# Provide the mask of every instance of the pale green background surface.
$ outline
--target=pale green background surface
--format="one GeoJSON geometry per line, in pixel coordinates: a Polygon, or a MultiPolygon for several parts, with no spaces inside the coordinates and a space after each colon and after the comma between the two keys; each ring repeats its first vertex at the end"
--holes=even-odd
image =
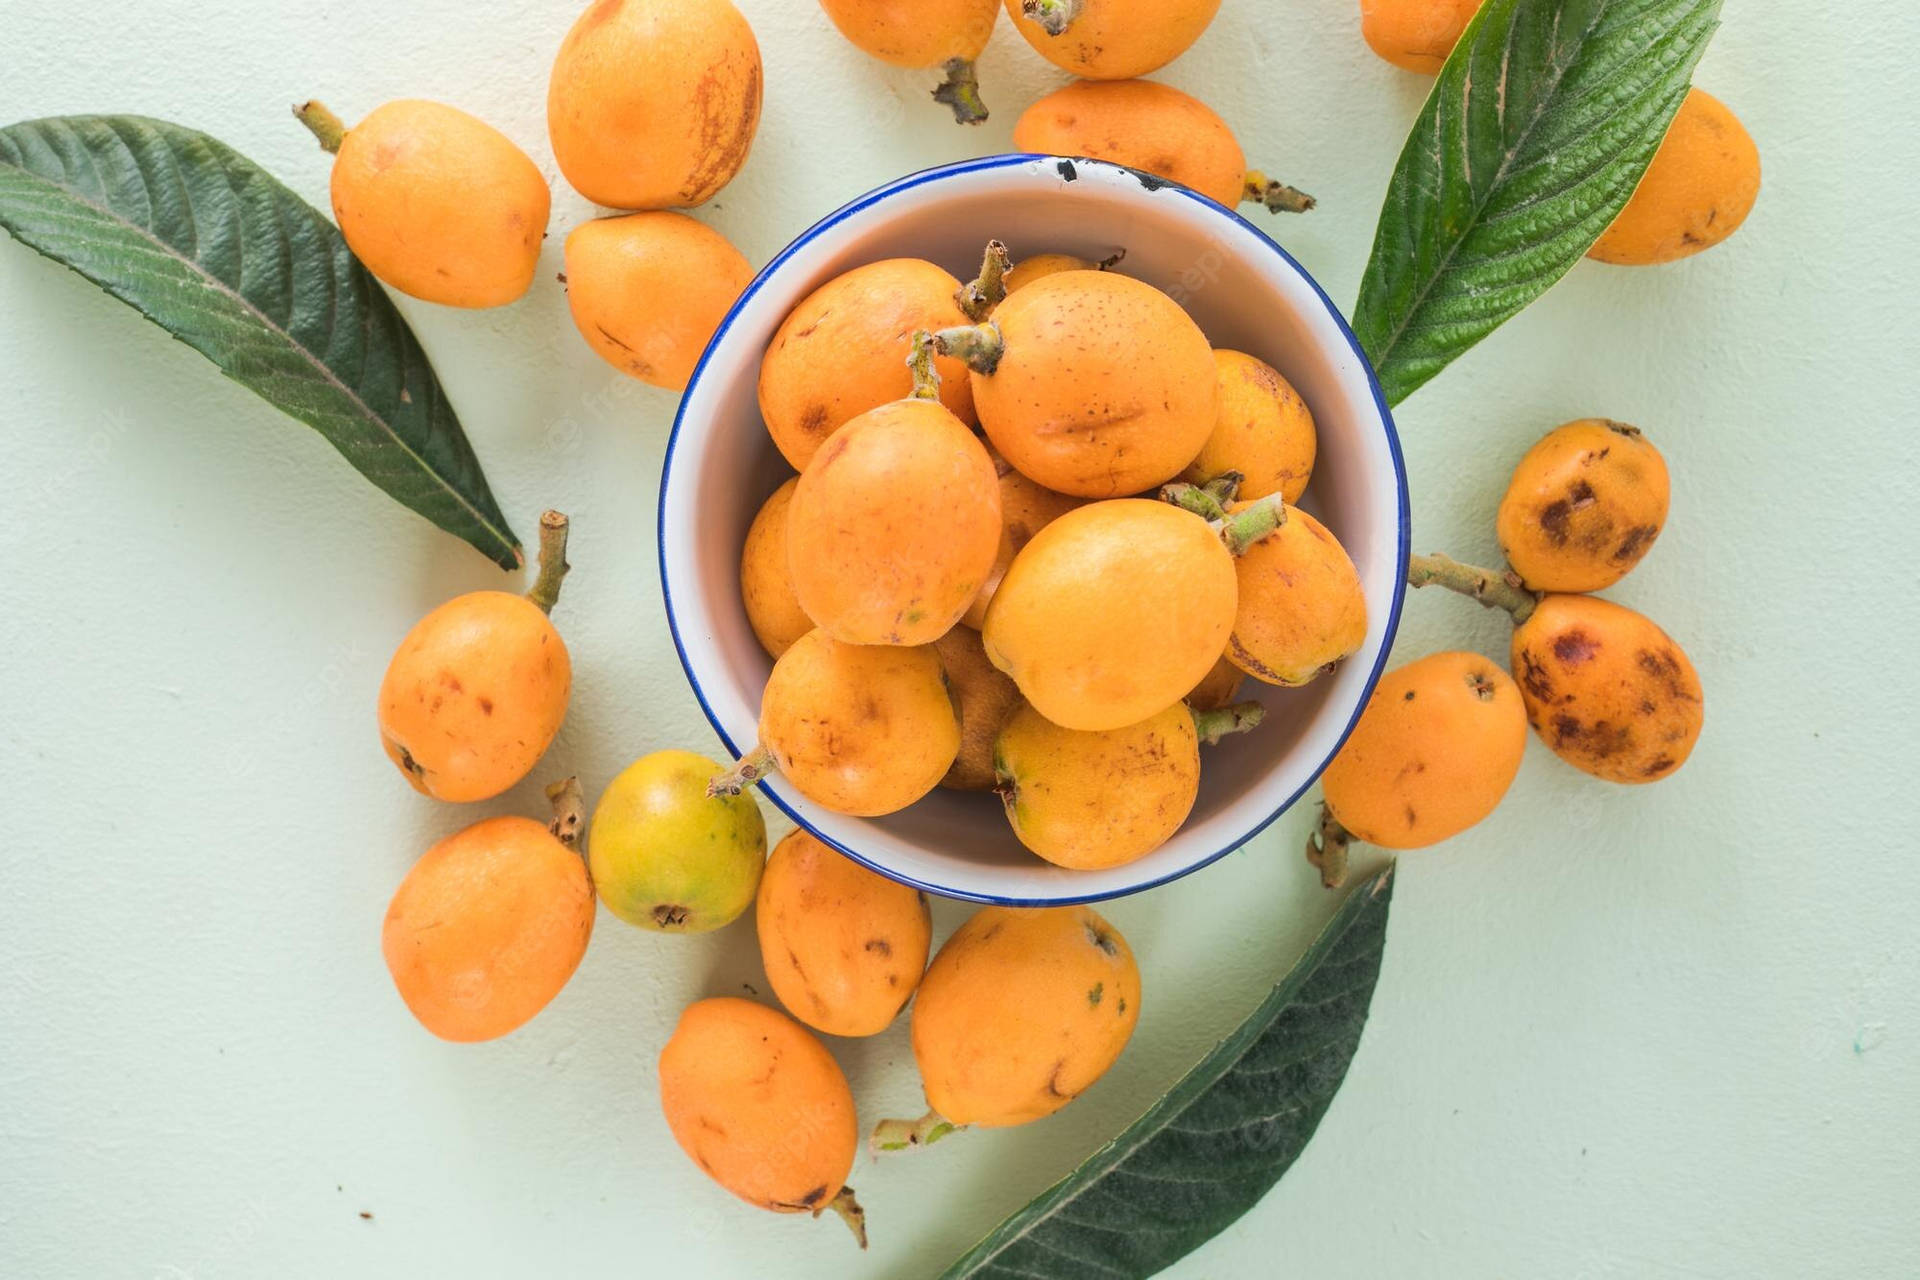
{"type": "MultiPolygon", "coordinates": [[[[0,770],[9,800],[0,884],[0,1272],[10,1276],[658,1275],[923,1277],[1117,1131],[1254,1005],[1329,910],[1298,853],[1307,806],[1205,873],[1109,910],[1141,955],[1147,991],[1137,1040],[1106,1081],[1053,1120],[854,1170],[875,1239],[862,1258],[836,1224],[753,1213],[708,1184],[670,1142],[656,1103],[652,1060],[683,1003],[761,980],[748,923],[700,940],[646,936],[604,914],[581,973],[542,1017],[502,1043],[456,1048],[427,1037],[395,999],[376,946],[381,912],[414,853],[479,814],[537,808],[531,782],[500,802],[456,811],[414,796],[376,749],[372,694],[395,639],[432,602],[503,579],[474,553],[386,501],[316,438],[60,267],[0,242],[0,494],[13,552],[0,589],[0,770]]],[[[1559,420],[1603,413],[1647,428],[1674,471],[1672,521],[1645,565],[1610,595],[1652,615],[1691,651],[1708,689],[1705,739],[1673,781],[1637,790],[1590,781],[1533,744],[1508,804],[1473,833],[1404,863],[1375,1010],[1353,1072],[1304,1159],[1256,1211],[1173,1271],[1180,1276],[1894,1277],[1920,1273],[1920,963],[1912,937],[1920,864],[1916,794],[1914,381],[1915,10],[1887,0],[1845,8],[1735,0],[1698,79],[1739,111],[1762,147],[1767,188],[1745,231],[1704,258],[1648,272],[1586,266],[1402,408],[1418,548],[1492,557],[1492,509],[1517,454],[1559,420]]],[[[394,96],[442,97],[500,125],[554,174],[543,130],[544,77],[576,6],[557,2],[1,4],[0,118],[126,109],[210,129],[324,205],[325,164],[285,108],[318,93],[351,118],[394,96]]],[[[466,315],[404,300],[521,535],[548,504],[575,516],[574,573],[558,616],[577,663],[573,714],[541,777],[577,769],[592,791],[644,749],[717,746],[679,672],[662,614],[652,548],[653,499],[674,396],[620,379],[577,339],[555,281],[562,233],[592,211],[562,188],[539,281],[515,307],[466,315]]],[[[1205,96],[1237,129],[1253,161],[1319,195],[1322,208],[1274,231],[1341,303],[1354,297],[1388,172],[1427,83],[1378,63],[1359,42],[1354,0],[1228,0],[1212,31],[1162,78],[1205,96]]],[[[1003,148],[1021,105],[1062,80],[1003,25],[982,66],[993,122],[964,132],[923,99],[930,78],[873,65],[839,39],[810,0],[746,0],[770,73],[760,139],[742,176],[703,214],[758,263],[840,202],[914,167],[1003,148]]],[[[835,1043],[867,1118],[919,1109],[904,1025],[874,1041],[835,1043]]],[[[1409,601],[1399,656],[1464,645],[1504,654],[1500,620],[1431,593],[1409,601]]]]}

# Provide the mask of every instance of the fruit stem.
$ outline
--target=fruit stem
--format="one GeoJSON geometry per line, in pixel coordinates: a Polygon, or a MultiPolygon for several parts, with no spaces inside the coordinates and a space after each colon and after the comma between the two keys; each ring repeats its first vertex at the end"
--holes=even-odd
{"type": "Polygon", "coordinates": [[[1050,36],[1058,36],[1064,33],[1078,16],[1082,6],[1082,0],[1022,0],[1021,9],[1023,16],[1036,23],[1050,36]]]}
{"type": "Polygon", "coordinates": [[[932,99],[949,107],[957,123],[968,125],[978,125],[988,120],[989,111],[980,95],[975,63],[970,59],[955,57],[947,60],[942,67],[945,79],[932,91],[932,99]]]}
{"type": "Polygon", "coordinates": [[[886,1119],[876,1124],[869,1141],[870,1149],[877,1154],[930,1145],[963,1127],[951,1122],[930,1109],[926,1114],[916,1120],[886,1119]]]}
{"type": "Polygon", "coordinates": [[[542,514],[539,527],[538,573],[535,581],[526,593],[526,598],[548,614],[558,601],[562,582],[572,566],[565,560],[570,521],[564,513],[549,509],[542,514]]]}
{"type": "Polygon", "coordinates": [[[1264,707],[1257,701],[1245,701],[1203,711],[1189,707],[1200,743],[1210,746],[1217,744],[1223,737],[1251,730],[1260,724],[1264,717],[1264,707]]]}
{"type": "Polygon", "coordinates": [[[1338,822],[1327,806],[1323,803],[1318,831],[1309,836],[1306,845],[1306,856],[1309,863],[1320,870],[1323,886],[1330,889],[1339,887],[1345,883],[1347,876],[1349,848],[1355,837],[1338,822]]]}
{"type": "Polygon", "coordinates": [[[309,100],[292,107],[293,115],[315,136],[323,150],[330,154],[337,154],[347,131],[346,127],[339,117],[318,100],[309,100]]]}
{"type": "Polygon", "coordinates": [[[821,1213],[831,1210],[845,1222],[863,1251],[869,1247],[865,1223],[866,1215],[851,1186],[843,1186],[839,1192],[825,1205],[813,1211],[813,1216],[816,1220],[821,1213]]]}
{"type": "Polygon", "coordinates": [[[1287,517],[1287,508],[1280,494],[1274,493],[1256,499],[1217,522],[1220,534],[1228,549],[1236,557],[1242,556],[1254,545],[1284,525],[1287,517]]]}
{"type": "Polygon", "coordinates": [[[758,745],[738,761],[732,770],[716,775],[709,783],[705,794],[710,798],[738,795],[778,769],[770,752],[766,747],[758,745]]]}
{"type": "Polygon", "coordinates": [[[1006,297],[1005,275],[1013,266],[1006,246],[998,240],[990,240],[986,247],[979,276],[956,292],[955,300],[964,314],[977,323],[984,322],[995,308],[1006,297]]]}
{"type": "Polygon", "coordinates": [[[1223,506],[1234,501],[1244,480],[1244,474],[1234,469],[1223,472],[1204,483],[1201,488],[1223,506]]]}
{"type": "Polygon", "coordinates": [[[1410,561],[1407,577],[1408,584],[1414,588],[1438,585],[1476,600],[1484,606],[1508,610],[1516,626],[1526,621],[1538,604],[1539,596],[1525,588],[1514,574],[1498,572],[1458,562],[1442,554],[1416,555],[1410,561]]]}
{"type": "Polygon", "coordinates": [[[564,845],[571,849],[580,849],[586,814],[584,793],[577,776],[572,776],[547,786],[544,793],[552,805],[552,816],[548,825],[550,832],[564,845]]]}
{"type": "Polygon", "coordinates": [[[937,401],[939,397],[941,378],[934,361],[936,343],[933,334],[922,329],[912,336],[907,363],[912,377],[911,399],[937,401]]]}
{"type": "Polygon", "coordinates": [[[1004,353],[1004,341],[1001,331],[992,320],[980,324],[950,327],[932,334],[937,353],[961,359],[973,370],[984,375],[993,375],[1004,353]]]}
{"type": "Polygon", "coordinates": [[[1210,522],[1225,520],[1227,514],[1223,500],[1209,487],[1204,487],[1182,482],[1177,482],[1162,486],[1159,497],[1210,522]]]}
{"type": "Polygon", "coordinates": [[[1270,212],[1282,212],[1303,213],[1317,206],[1315,197],[1287,184],[1272,180],[1259,170],[1249,170],[1244,177],[1242,201],[1260,203],[1270,212]]]}

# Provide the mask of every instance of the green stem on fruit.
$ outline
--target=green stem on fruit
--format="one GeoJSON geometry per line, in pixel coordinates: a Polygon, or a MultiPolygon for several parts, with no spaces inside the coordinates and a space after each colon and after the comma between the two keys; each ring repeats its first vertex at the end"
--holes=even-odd
{"type": "Polygon", "coordinates": [[[964,1127],[947,1120],[936,1112],[931,1110],[916,1120],[885,1119],[877,1123],[869,1139],[870,1149],[877,1154],[930,1145],[964,1127]]]}
{"type": "Polygon", "coordinates": [[[998,240],[990,240],[986,246],[980,271],[976,279],[961,287],[955,294],[955,301],[965,315],[976,323],[984,322],[1006,295],[1005,276],[1013,266],[1006,246],[998,240]]]}
{"type": "Polygon", "coordinates": [[[1004,353],[1004,340],[998,325],[990,320],[979,324],[947,328],[932,334],[937,353],[960,359],[976,372],[990,376],[994,373],[1004,353]]]}
{"type": "Polygon", "coordinates": [[[1316,207],[1317,202],[1314,197],[1287,184],[1272,180],[1259,170],[1249,170],[1244,177],[1242,201],[1262,204],[1269,212],[1303,213],[1316,207]]]}
{"type": "Polygon", "coordinates": [[[845,1222],[863,1251],[868,1248],[865,1211],[859,1204],[852,1187],[845,1186],[825,1205],[812,1211],[816,1219],[824,1212],[831,1210],[845,1222]]]}
{"type": "Polygon", "coordinates": [[[1242,556],[1254,545],[1284,525],[1287,518],[1287,508],[1280,494],[1275,493],[1253,500],[1216,523],[1228,550],[1236,557],[1242,556]]]}
{"type": "Polygon", "coordinates": [[[1210,522],[1223,521],[1227,515],[1224,504],[1218,496],[1208,488],[1184,482],[1173,482],[1162,487],[1159,494],[1162,500],[1188,511],[1210,522]]]}
{"type": "Polygon", "coordinates": [[[1318,831],[1309,836],[1306,845],[1306,856],[1309,863],[1320,870],[1323,886],[1336,889],[1345,883],[1347,876],[1349,848],[1355,837],[1338,822],[1327,805],[1323,804],[1318,831]]]}
{"type": "Polygon", "coordinates": [[[580,849],[586,818],[584,793],[577,776],[572,776],[547,786],[544,793],[552,806],[552,816],[548,825],[549,831],[564,845],[572,849],[580,849]]]}
{"type": "Polygon", "coordinates": [[[945,79],[932,92],[933,100],[949,107],[957,123],[977,126],[988,119],[988,110],[980,95],[978,79],[974,62],[970,59],[955,57],[947,60],[942,67],[945,79]]]}
{"type": "Polygon", "coordinates": [[[1228,469],[1202,484],[1202,489],[1216,499],[1223,507],[1236,499],[1239,489],[1245,478],[1242,472],[1228,469]]]}
{"type": "Polygon", "coordinates": [[[293,114],[315,137],[325,152],[336,154],[339,150],[347,130],[341,119],[323,104],[316,100],[309,100],[292,107],[293,114]]]}
{"type": "Polygon", "coordinates": [[[1036,23],[1050,36],[1058,36],[1064,33],[1078,16],[1082,7],[1082,0],[1022,0],[1021,11],[1023,16],[1036,23]]]}
{"type": "Polygon", "coordinates": [[[569,524],[568,516],[550,508],[542,514],[539,527],[538,573],[535,581],[526,593],[526,598],[546,613],[550,613],[558,600],[562,582],[571,567],[566,558],[569,524]]]}
{"type": "Polygon", "coordinates": [[[911,399],[937,401],[939,397],[941,378],[934,361],[936,343],[934,337],[929,331],[921,330],[912,335],[907,363],[912,377],[911,399]]]}
{"type": "Polygon", "coordinates": [[[1249,731],[1259,725],[1264,717],[1264,707],[1257,701],[1245,701],[1218,708],[1205,710],[1190,709],[1199,741],[1206,746],[1216,745],[1225,736],[1249,731]]]}
{"type": "Polygon", "coordinates": [[[1285,524],[1287,508],[1280,494],[1271,494],[1252,500],[1236,511],[1228,511],[1220,495],[1237,491],[1240,475],[1230,472],[1205,486],[1181,482],[1164,485],[1160,491],[1161,499],[1210,521],[1234,557],[1243,556],[1249,548],[1285,524]],[[1232,477],[1230,485],[1221,485],[1227,477],[1232,477]]]}
{"type": "Polygon", "coordinates": [[[1408,585],[1414,588],[1438,585],[1478,601],[1485,607],[1505,609],[1512,617],[1515,625],[1523,623],[1536,608],[1540,597],[1523,586],[1517,576],[1460,563],[1445,555],[1437,554],[1412,556],[1407,575],[1408,585]]]}
{"type": "Polygon", "coordinates": [[[734,768],[716,776],[709,782],[706,793],[709,798],[738,795],[778,770],[771,753],[765,746],[757,746],[737,762],[734,768]]]}

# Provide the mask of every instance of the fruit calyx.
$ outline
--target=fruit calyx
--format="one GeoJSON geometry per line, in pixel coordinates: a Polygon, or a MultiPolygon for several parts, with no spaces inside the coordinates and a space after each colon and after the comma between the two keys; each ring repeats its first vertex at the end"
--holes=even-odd
{"type": "Polygon", "coordinates": [[[1189,707],[1199,741],[1204,745],[1213,746],[1226,736],[1249,731],[1258,726],[1264,718],[1264,708],[1261,703],[1249,700],[1203,711],[1189,707]]]}
{"type": "Polygon", "coordinates": [[[1485,607],[1504,609],[1510,614],[1516,626],[1526,621],[1540,602],[1540,595],[1527,589],[1512,571],[1502,573],[1458,562],[1442,553],[1411,557],[1407,575],[1408,586],[1415,588],[1437,585],[1476,600],[1485,607]]]}
{"type": "Polygon", "coordinates": [[[995,239],[987,243],[980,272],[974,280],[962,286],[955,294],[955,301],[965,315],[977,324],[985,321],[994,309],[1006,296],[1005,278],[1013,265],[1005,243],[995,239]]]}
{"type": "Polygon", "coordinates": [[[931,1110],[916,1120],[885,1119],[877,1123],[869,1139],[870,1149],[877,1154],[930,1145],[964,1127],[947,1120],[936,1112],[931,1110]]]}
{"type": "Polygon", "coordinates": [[[971,370],[990,377],[996,370],[1005,350],[1004,338],[997,324],[991,320],[978,324],[946,328],[932,334],[933,348],[938,353],[962,360],[971,370]]]}
{"type": "Polygon", "coordinates": [[[907,363],[913,383],[908,398],[927,401],[938,401],[941,381],[934,359],[936,343],[929,332],[923,330],[915,333],[911,340],[907,363]]]}
{"type": "Polygon", "coordinates": [[[1303,213],[1316,207],[1317,201],[1314,197],[1292,186],[1269,178],[1261,170],[1248,170],[1244,176],[1242,201],[1262,204],[1269,212],[1303,213]]]}
{"type": "Polygon", "coordinates": [[[1021,11],[1023,16],[1039,25],[1048,36],[1058,36],[1064,33],[1078,16],[1082,6],[1082,0],[1022,0],[1021,11]]]}
{"type": "Polygon", "coordinates": [[[1318,830],[1308,836],[1305,849],[1307,861],[1320,870],[1323,886],[1330,889],[1340,887],[1347,880],[1348,852],[1354,837],[1333,815],[1330,808],[1323,803],[1318,830]]]}
{"type": "Polygon", "coordinates": [[[1219,493],[1238,489],[1239,474],[1229,472],[1204,487],[1186,483],[1164,485],[1159,494],[1163,500],[1199,516],[1215,528],[1231,554],[1237,557],[1244,555],[1251,547],[1284,525],[1288,516],[1283,497],[1276,493],[1253,500],[1238,511],[1229,512],[1219,493]],[[1228,476],[1232,477],[1230,486],[1224,483],[1228,476]]]}
{"type": "Polygon", "coordinates": [[[980,95],[975,63],[970,59],[955,57],[947,60],[942,67],[944,78],[931,94],[934,100],[949,107],[957,123],[977,126],[987,120],[990,113],[980,95]]]}
{"type": "Polygon", "coordinates": [[[565,557],[569,530],[569,518],[563,513],[550,509],[542,514],[539,529],[538,573],[535,582],[526,593],[526,598],[546,613],[550,613],[558,599],[562,581],[571,568],[565,557]]]}
{"type": "Polygon", "coordinates": [[[732,769],[717,775],[709,783],[706,790],[707,797],[736,796],[778,770],[772,754],[765,746],[757,745],[753,750],[738,760],[732,769]]]}
{"type": "Polygon", "coordinates": [[[339,117],[318,100],[309,100],[295,105],[292,109],[293,114],[315,137],[324,151],[336,155],[348,130],[339,117]]]}
{"type": "Polygon", "coordinates": [[[544,793],[552,806],[552,815],[548,824],[549,832],[565,846],[583,853],[582,838],[587,815],[584,793],[577,776],[570,776],[547,786],[544,793]]]}

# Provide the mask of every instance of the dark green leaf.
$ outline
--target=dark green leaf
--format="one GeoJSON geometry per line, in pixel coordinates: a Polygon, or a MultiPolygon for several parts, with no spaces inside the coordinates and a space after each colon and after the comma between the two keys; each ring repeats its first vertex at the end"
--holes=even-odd
{"type": "Polygon", "coordinates": [[[510,569],[523,562],[519,548],[424,352],[395,307],[324,216],[246,158],[206,135],[165,122],[127,115],[37,119],[0,130],[0,224],[22,242],[90,279],[214,362],[224,373],[323,435],[366,477],[401,502],[510,569]]]}
{"type": "Polygon", "coordinates": [[[1389,402],[1397,403],[1551,286],[1576,264],[1632,194],[1688,89],[1691,72],[1717,24],[1720,0],[1487,0],[1446,63],[1406,143],[1389,186],[1352,325],[1375,367],[1389,402]]]}
{"type": "Polygon", "coordinates": [[[1340,1086],[1360,1040],[1380,967],[1391,898],[1391,871],[1351,891],[1322,935],[1254,1013],[1119,1137],[1003,1223],[944,1273],[945,1280],[1137,1277],[1151,1276],[1220,1232],[1259,1200],[1298,1158],[1340,1086]]]}

